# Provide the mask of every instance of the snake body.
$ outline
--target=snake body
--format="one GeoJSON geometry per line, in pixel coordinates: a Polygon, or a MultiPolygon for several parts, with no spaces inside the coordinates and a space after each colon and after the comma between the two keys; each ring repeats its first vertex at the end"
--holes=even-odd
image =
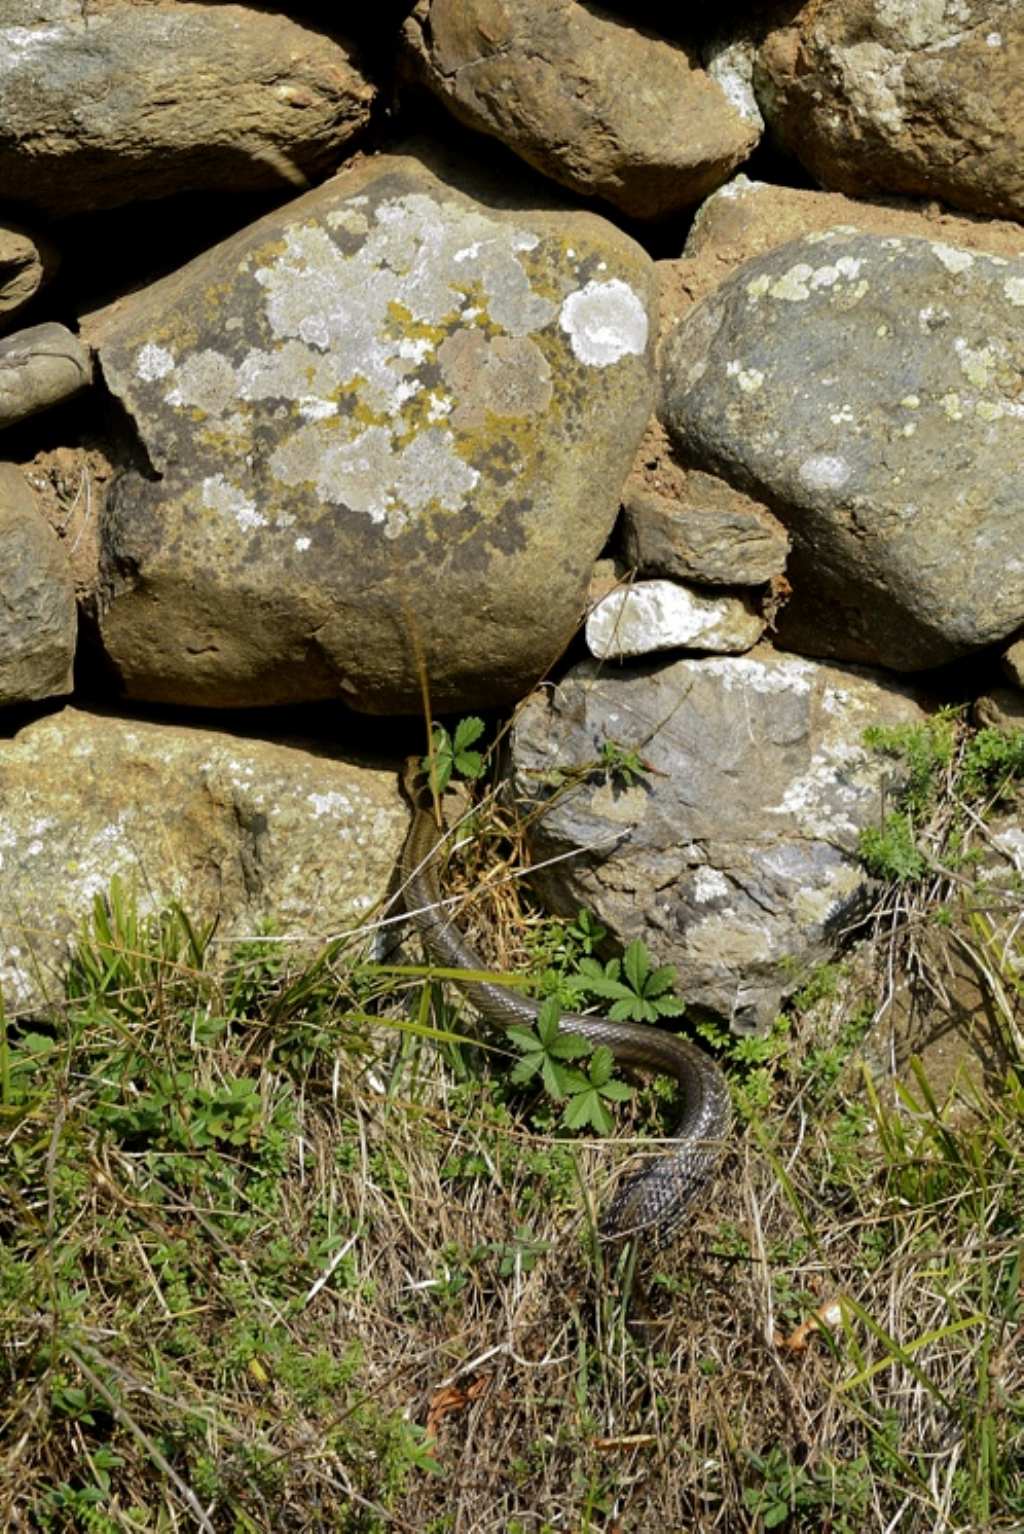
{"type": "MultiPolygon", "coordinates": [[[[665,1246],[677,1229],[693,1199],[708,1180],[719,1155],[731,1120],[728,1086],[719,1066],[697,1046],[654,1026],[572,1013],[560,1015],[559,1030],[608,1047],[618,1064],[657,1071],[676,1080],[683,1103],[674,1125],[672,1150],[651,1159],[643,1170],[624,1181],[601,1221],[601,1234],[613,1238],[640,1231],[649,1232],[657,1246],[665,1246]]],[[[402,850],[401,867],[405,905],[430,959],[443,967],[480,971],[486,967],[459,930],[443,901],[439,877],[440,849],[449,832],[435,820],[432,798],[416,757],[408,759],[402,785],[412,810],[412,821],[402,850]]],[[[469,981],[458,983],[482,1017],[497,1028],[534,1025],[541,1005],[514,990],[493,982],[469,981]]]]}

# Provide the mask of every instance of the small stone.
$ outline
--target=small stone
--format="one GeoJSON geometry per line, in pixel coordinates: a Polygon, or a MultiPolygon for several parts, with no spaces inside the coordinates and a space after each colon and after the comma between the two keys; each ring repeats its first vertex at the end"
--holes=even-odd
{"type": "Polygon", "coordinates": [[[622,658],[675,649],[717,653],[741,653],[753,647],[762,635],[767,623],[744,598],[730,596],[706,595],[668,580],[643,581],[610,593],[592,611],[586,623],[586,640],[591,653],[599,659],[622,658]]]}
{"type": "Polygon", "coordinates": [[[71,569],[59,541],[38,510],[31,489],[20,471],[12,464],[0,464],[0,707],[67,694],[71,691],[77,628],[75,597],[71,569]]]}
{"type": "Polygon", "coordinates": [[[52,277],[58,265],[58,256],[55,248],[47,241],[19,226],[4,223],[0,227],[0,325],[4,325],[33,298],[43,283],[52,277]]]}
{"type": "Polygon", "coordinates": [[[92,377],[92,365],[89,351],[67,328],[57,323],[48,322],[16,332],[0,341],[0,429],[68,399],[90,384],[92,377]]]}
{"type": "Polygon", "coordinates": [[[976,699],[973,708],[974,722],[980,727],[992,728],[1005,732],[1024,731],[1024,692],[1017,688],[995,688],[976,699]]]}
{"type": "Polygon", "coordinates": [[[679,476],[684,481],[677,499],[641,490],[634,478],[628,483],[623,500],[623,543],[626,560],[645,576],[663,576],[713,585],[759,585],[770,581],[784,571],[791,543],[784,527],[764,506],[712,475],[693,470],[679,476]]]}
{"type": "Polygon", "coordinates": [[[1024,638],[1019,638],[1004,653],[1002,657],[1002,668],[1009,681],[1019,688],[1024,688],[1024,638]]]}

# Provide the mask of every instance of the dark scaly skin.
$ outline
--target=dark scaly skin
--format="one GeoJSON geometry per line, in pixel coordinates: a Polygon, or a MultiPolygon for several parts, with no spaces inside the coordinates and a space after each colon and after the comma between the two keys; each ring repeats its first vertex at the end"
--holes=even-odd
{"type": "MultiPolygon", "coordinates": [[[[622,1185],[601,1222],[602,1234],[612,1239],[643,1230],[651,1233],[657,1246],[666,1245],[681,1222],[688,1206],[710,1177],[732,1120],[727,1082],[718,1065],[697,1046],[654,1026],[570,1013],[560,1016],[559,1030],[608,1047],[619,1064],[644,1067],[673,1078],[681,1089],[682,1107],[672,1132],[676,1143],[671,1151],[655,1158],[622,1185]]],[[[446,968],[478,970],[487,968],[459,931],[450,913],[442,907],[437,852],[449,832],[435,823],[432,798],[416,757],[407,760],[401,780],[414,815],[402,852],[401,867],[405,905],[431,960],[446,968]]],[[[540,1005],[515,990],[491,982],[458,982],[482,1017],[499,1028],[535,1025],[540,1005]]]]}

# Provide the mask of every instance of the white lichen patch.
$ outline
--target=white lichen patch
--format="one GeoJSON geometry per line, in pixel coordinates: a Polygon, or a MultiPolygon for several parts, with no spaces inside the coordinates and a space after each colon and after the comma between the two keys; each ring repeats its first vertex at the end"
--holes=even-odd
{"type": "Polygon", "coordinates": [[[808,262],[798,262],[774,281],[768,280],[767,290],[772,298],[786,302],[800,302],[808,299],[811,290],[809,284],[815,270],[808,262]]]}
{"type": "Polygon", "coordinates": [[[13,71],[29,60],[33,54],[52,48],[56,44],[68,41],[71,35],[69,29],[62,25],[32,27],[16,26],[0,27],[0,72],[13,71]]]}
{"type": "Polygon", "coordinates": [[[973,253],[967,250],[951,246],[941,242],[930,242],[933,253],[947,271],[955,275],[964,272],[974,265],[975,257],[973,253]]]}
{"type": "Polygon", "coordinates": [[[229,481],[221,473],[204,479],[202,484],[201,497],[203,505],[219,514],[233,518],[242,530],[250,531],[267,525],[269,519],[258,510],[254,501],[245,495],[241,489],[229,481]]]}
{"type": "Polygon", "coordinates": [[[803,696],[811,691],[814,674],[813,664],[794,657],[785,657],[770,665],[749,656],[728,657],[714,657],[693,662],[701,674],[707,674],[719,678],[726,691],[740,688],[764,695],[790,693],[803,696]]]}
{"type": "Polygon", "coordinates": [[[1024,306],[1024,277],[1007,278],[1003,285],[1003,290],[1007,299],[1013,306],[1018,307],[1024,306]]]}
{"type": "Polygon", "coordinates": [[[829,454],[816,454],[809,457],[801,463],[797,472],[800,480],[808,489],[815,491],[840,490],[849,480],[853,471],[849,463],[841,456],[829,454]]]}
{"type": "Polygon", "coordinates": [[[643,303],[633,288],[620,279],[610,279],[602,282],[592,281],[563,300],[559,316],[560,327],[568,335],[575,358],[588,365],[604,368],[630,355],[642,355],[646,348],[648,335],[648,317],[643,303]]]}
{"type": "Polygon", "coordinates": [[[738,360],[734,359],[728,362],[726,366],[727,377],[734,378],[741,391],[745,393],[755,393],[763,387],[766,375],[763,370],[755,368],[745,368],[738,360]]]}
{"type": "Polygon", "coordinates": [[[152,343],[141,346],[136,358],[136,369],[138,377],[145,382],[157,381],[169,374],[175,368],[175,359],[170,350],[152,343]]]}
{"type": "Polygon", "coordinates": [[[224,355],[211,349],[190,353],[174,373],[174,383],[165,396],[165,402],[174,406],[198,408],[206,414],[215,417],[232,408],[236,401],[236,379],[234,367],[224,355]]]}
{"type": "Polygon", "coordinates": [[[691,889],[691,897],[695,903],[704,904],[725,899],[729,896],[730,888],[728,881],[720,870],[705,866],[697,869],[693,875],[691,889]]]}

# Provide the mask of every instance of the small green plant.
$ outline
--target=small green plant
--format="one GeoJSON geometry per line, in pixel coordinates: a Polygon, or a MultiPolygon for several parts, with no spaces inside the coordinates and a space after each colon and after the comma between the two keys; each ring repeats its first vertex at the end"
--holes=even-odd
{"type": "Polygon", "coordinates": [[[611,1133],[614,1124],[605,1102],[623,1102],[632,1095],[632,1088],[613,1077],[614,1058],[610,1049],[605,1046],[598,1046],[588,1063],[586,1073],[575,1071],[568,1073],[569,1097],[562,1114],[562,1122],[571,1129],[578,1130],[590,1126],[599,1134],[606,1135],[611,1133]]]}
{"type": "Polygon", "coordinates": [[[595,958],[585,957],[580,960],[578,977],[572,983],[575,989],[613,1002],[608,1014],[613,1021],[630,1020],[653,1023],[664,1017],[680,1017],[684,1010],[683,1004],[672,992],[676,977],[676,968],[670,965],[652,968],[650,956],[642,940],[638,939],[628,945],[621,960],[613,958],[603,965],[595,958]]]}
{"type": "Polygon", "coordinates": [[[434,722],[431,733],[431,753],[420,762],[425,773],[433,770],[435,791],[442,793],[456,771],[470,780],[477,780],[484,771],[484,755],[473,747],[484,733],[485,723],[476,716],[467,716],[460,720],[451,735],[444,725],[434,722]]]}
{"type": "Polygon", "coordinates": [[[606,740],[601,747],[596,771],[600,772],[611,782],[627,789],[642,781],[654,770],[641,756],[637,749],[627,747],[613,740],[606,740]]]}
{"type": "Polygon", "coordinates": [[[607,1101],[623,1102],[632,1095],[632,1088],[614,1078],[614,1060],[610,1050],[602,1046],[595,1049],[591,1040],[559,1029],[560,1011],[555,997],[542,1003],[534,1028],[515,1027],[508,1029],[508,1036],[521,1055],[511,1074],[513,1082],[524,1084],[539,1076],[547,1094],[553,1101],[564,1104],[561,1121],[569,1128],[580,1129],[589,1124],[600,1134],[611,1133],[612,1120],[605,1105],[607,1101]],[[572,1068],[570,1062],[592,1055],[585,1072],[572,1068]]]}

